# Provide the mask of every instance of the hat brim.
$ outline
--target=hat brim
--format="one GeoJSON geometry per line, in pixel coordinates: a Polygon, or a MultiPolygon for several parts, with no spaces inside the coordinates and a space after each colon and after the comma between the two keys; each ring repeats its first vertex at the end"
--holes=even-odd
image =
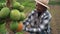
{"type": "Polygon", "coordinates": [[[50,8],[46,5],[36,0],[35,0],[36,2],[44,6],[49,9],[50,8]]]}

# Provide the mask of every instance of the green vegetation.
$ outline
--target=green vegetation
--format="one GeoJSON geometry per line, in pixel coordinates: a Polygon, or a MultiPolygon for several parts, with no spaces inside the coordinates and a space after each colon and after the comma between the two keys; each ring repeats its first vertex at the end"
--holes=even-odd
{"type": "Polygon", "coordinates": [[[56,2],[57,1],[50,1],[49,5],[60,5],[60,1],[56,2]]]}

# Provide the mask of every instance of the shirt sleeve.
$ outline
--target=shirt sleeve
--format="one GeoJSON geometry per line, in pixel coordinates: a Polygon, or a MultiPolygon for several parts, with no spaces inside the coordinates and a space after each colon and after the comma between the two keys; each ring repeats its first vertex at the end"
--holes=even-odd
{"type": "Polygon", "coordinates": [[[24,31],[29,24],[31,20],[31,16],[28,16],[23,23],[24,25],[24,29],[23,27],[24,31]]]}
{"type": "Polygon", "coordinates": [[[24,26],[23,29],[24,31],[35,32],[40,32],[42,30],[38,27],[39,28],[31,28],[33,27],[28,28],[27,25],[28,27],[31,21],[34,17],[33,18],[34,13],[32,12],[33,13],[29,14],[28,18],[23,22],[24,26]]]}
{"type": "Polygon", "coordinates": [[[42,30],[45,29],[45,25],[49,24],[51,20],[51,15],[49,14],[47,15],[45,15],[43,19],[42,24],[40,24],[40,27],[42,30]]]}
{"type": "Polygon", "coordinates": [[[41,32],[41,29],[39,28],[26,28],[26,31],[33,32],[41,32]]]}
{"type": "Polygon", "coordinates": [[[26,31],[27,31],[27,28],[29,27],[27,27],[30,23],[33,17],[33,13],[35,13],[34,12],[30,13],[28,17],[23,21],[24,27],[23,25],[23,30],[26,31]]]}

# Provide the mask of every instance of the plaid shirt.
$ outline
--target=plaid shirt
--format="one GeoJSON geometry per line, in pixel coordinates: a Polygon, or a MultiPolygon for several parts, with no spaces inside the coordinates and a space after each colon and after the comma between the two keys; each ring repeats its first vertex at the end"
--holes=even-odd
{"type": "Polygon", "coordinates": [[[47,24],[49,24],[49,23],[51,19],[51,15],[48,10],[46,11],[38,18],[38,13],[36,11],[32,11],[24,22],[23,21],[24,26],[23,30],[31,32],[40,32],[45,29],[47,24]]]}

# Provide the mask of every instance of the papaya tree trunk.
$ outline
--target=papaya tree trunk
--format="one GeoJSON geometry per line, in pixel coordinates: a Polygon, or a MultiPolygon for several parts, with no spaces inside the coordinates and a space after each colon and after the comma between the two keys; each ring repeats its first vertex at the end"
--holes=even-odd
{"type": "MultiPolygon", "coordinates": [[[[9,15],[7,19],[6,17],[6,24],[7,34],[14,34],[14,33],[10,28],[11,18],[10,20],[9,15]]],[[[10,8],[11,11],[12,7],[11,1],[13,0],[6,0],[6,5],[9,9],[10,8]]]]}
{"type": "Polygon", "coordinates": [[[6,6],[10,8],[11,10],[12,8],[12,0],[6,0],[6,6]]]}
{"type": "Polygon", "coordinates": [[[14,34],[14,33],[10,28],[10,26],[11,20],[9,19],[6,20],[6,25],[7,33],[10,34],[14,34]]]}

